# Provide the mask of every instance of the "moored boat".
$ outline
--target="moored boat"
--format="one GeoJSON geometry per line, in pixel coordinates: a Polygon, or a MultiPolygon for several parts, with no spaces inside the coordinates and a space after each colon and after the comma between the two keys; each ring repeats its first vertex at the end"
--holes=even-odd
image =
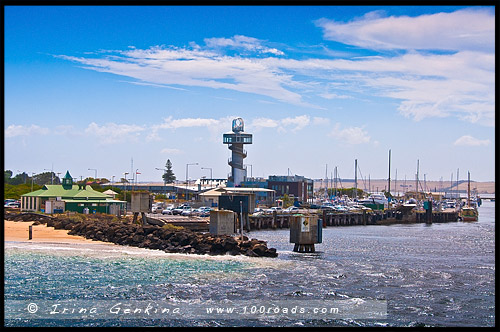
{"type": "Polygon", "coordinates": [[[463,222],[464,221],[478,221],[478,215],[477,204],[471,205],[470,188],[470,172],[468,172],[468,190],[467,205],[461,208],[459,215],[463,222]]]}
{"type": "Polygon", "coordinates": [[[472,207],[463,207],[460,212],[460,216],[463,222],[464,221],[478,221],[478,212],[476,208],[472,207]]]}
{"type": "Polygon", "coordinates": [[[380,194],[371,194],[368,198],[362,199],[358,201],[359,204],[372,209],[373,210],[382,210],[386,208],[388,208],[388,200],[383,193],[378,193],[380,194]]]}

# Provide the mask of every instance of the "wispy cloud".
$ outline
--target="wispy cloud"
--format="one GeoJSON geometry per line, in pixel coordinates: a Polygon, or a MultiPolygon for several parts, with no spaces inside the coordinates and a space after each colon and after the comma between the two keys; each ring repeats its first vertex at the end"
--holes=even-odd
{"type": "Polygon", "coordinates": [[[165,148],[161,150],[161,153],[164,154],[173,155],[182,154],[183,152],[182,150],[174,148],[165,148]]]}
{"type": "Polygon", "coordinates": [[[300,115],[302,116],[297,116],[292,118],[290,117],[282,119],[281,122],[285,127],[291,126],[293,127],[290,131],[295,132],[302,129],[310,124],[310,117],[307,115],[300,115]]]}
{"type": "Polygon", "coordinates": [[[260,53],[268,53],[276,55],[284,55],[284,53],[276,48],[272,48],[265,46],[261,40],[251,37],[244,36],[240,35],[236,35],[231,38],[208,38],[204,39],[206,46],[210,48],[225,48],[242,49],[260,53]]]}
{"type": "Polygon", "coordinates": [[[473,137],[469,135],[464,135],[456,140],[454,143],[455,146],[486,146],[490,144],[490,140],[486,139],[487,140],[481,140],[473,137]]]}
{"type": "Polygon", "coordinates": [[[360,18],[355,19],[349,22],[339,22],[323,18],[316,21],[316,25],[324,29],[324,38],[369,49],[416,49],[427,50],[431,49],[438,50],[468,50],[494,52],[495,26],[494,8],[474,8],[459,10],[448,13],[444,12],[414,17],[404,16],[394,16],[386,17],[383,11],[370,12],[360,18]]]}
{"type": "Polygon", "coordinates": [[[195,127],[206,128],[210,131],[212,140],[220,140],[220,136],[222,133],[230,130],[230,125],[232,120],[238,116],[229,116],[218,119],[208,118],[181,118],[175,119],[171,116],[168,117],[163,119],[163,123],[151,126],[150,132],[147,137],[147,140],[161,140],[160,131],[165,130],[174,130],[184,128],[193,128],[195,127]]]}
{"type": "MultiPolygon", "coordinates": [[[[253,130],[258,131],[264,128],[277,128],[278,132],[285,132],[290,129],[292,133],[300,130],[311,124],[310,115],[300,115],[295,117],[288,117],[280,119],[273,119],[264,117],[253,119],[249,126],[253,130]]],[[[315,121],[314,124],[318,124],[315,121]]]]}
{"type": "Polygon", "coordinates": [[[101,144],[111,144],[131,140],[135,140],[145,128],[141,126],[134,125],[120,124],[110,123],[103,125],[99,125],[92,121],[85,130],[85,134],[91,135],[97,137],[101,144]]]}
{"type": "MultiPolygon", "coordinates": [[[[84,68],[129,77],[139,84],[175,88],[201,87],[215,89],[224,89],[267,97],[263,102],[277,101],[305,107],[322,108],[317,103],[330,100],[381,97],[392,98],[399,104],[397,108],[401,115],[417,121],[432,117],[451,117],[486,126],[493,126],[495,115],[495,74],[494,33],[495,23],[494,10],[490,8],[473,8],[413,17],[403,16],[386,17],[383,11],[372,12],[349,22],[339,22],[323,18],[314,22],[322,29],[326,39],[381,52],[372,56],[356,57],[350,54],[339,55],[334,58],[314,58],[312,54],[299,60],[281,56],[283,52],[276,49],[268,42],[251,37],[239,35],[227,38],[206,38],[202,46],[192,43],[187,47],[165,46],[154,46],[147,49],[132,49],[101,52],[83,57],[62,55],[61,58],[79,63],[84,68]]],[[[172,128],[165,124],[158,128],[172,128]]],[[[155,131],[149,137],[155,139],[155,131]]],[[[183,123],[171,124],[181,127],[183,123]]]]}
{"type": "Polygon", "coordinates": [[[334,138],[342,143],[345,143],[353,145],[369,143],[370,141],[370,137],[364,129],[363,131],[363,127],[351,127],[340,129],[340,125],[338,122],[334,127],[332,131],[330,132],[329,136],[334,138]]]}
{"type": "Polygon", "coordinates": [[[46,135],[50,133],[50,131],[48,128],[44,128],[37,125],[26,126],[22,125],[9,125],[5,131],[5,137],[9,137],[7,138],[21,136],[42,135],[46,135]]]}
{"type": "Polygon", "coordinates": [[[209,127],[217,124],[218,120],[206,118],[189,118],[173,119],[170,115],[170,117],[164,119],[164,122],[157,127],[164,128],[173,129],[191,127],[209,127]]]}
{"type": "Polygon", "coordinates": [[[268,118],[257,118],[252,120],[250,127],[251,126],[252,128],[256,128],[257,130],[261,128],[274,128],[279,126],[279,121],[277,120],[272,119],[268,118]]]}

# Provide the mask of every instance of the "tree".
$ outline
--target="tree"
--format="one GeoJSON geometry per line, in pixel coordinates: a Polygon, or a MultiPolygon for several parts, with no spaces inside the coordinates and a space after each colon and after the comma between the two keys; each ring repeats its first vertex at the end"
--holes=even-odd
{"type": "Polygon", "coordinates": [[[12,176],[13,172],[10,170],[5,170],[4,173],[4,183],[8,183],[8,182],[12,176]]]}
{"type": "MultiPolygon", "coordinates": [[[[32,183],[26,184],[22,183],[17,185],[7,184],[4,185],[4,198],[7,199],[20,199],[21,195],[28,193],[32,191],[31,184],[32,183]]],[[[40,185],[36,185],[36,183],[33,187],[33,191],[35,191],[40,189],[43,187],[40,185]]]]}
{"type": "Polygon", "coordinates": [[[8,170],[4,171],[4,183],[7,184],[16,185],[26,183],[26,179],[27,175],[26,173],[18,174],[14,177],[12,177],[13,172],[11,170],[8,170]]]}
{"type": "Polygon", "coordinates": [[[170,160],[168,159],[165,166],[166,167],[166,171],[163,175],[162,177],[165,183],[171,183],[175,181],[176,180],[176,176],[174,174],[172,170],[172,164],[170,160]]]}
{"type": "Polygon", "coordinates": [[[39,184],[37,185],[53,184],[60,184],[60,179],[56,175],[54,172],[42,172],[44,173],[37,174],[33,176],[34,183],[39,184]]]}

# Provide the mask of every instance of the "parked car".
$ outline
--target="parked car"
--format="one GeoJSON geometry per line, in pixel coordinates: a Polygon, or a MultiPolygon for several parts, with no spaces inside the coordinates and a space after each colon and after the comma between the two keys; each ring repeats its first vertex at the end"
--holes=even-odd
{"type": "Polygon", "coordinates": [[[172,210],[173,215],[179,215],[183,212],[184,208],[192,208],[189,205],[183,204],[177,207],[172,210]]]}
{"type": "Polygon", "coordinates": [[[210,211],[213,209],[210,207],[204,206],[206,207],[201,207],[195,210],[195,214],[201,217],[206,217],[210,216],[210,211]]]}
{"type": "Polygon", "coordinates": [[[152,213],[162,213],[163,209],[161,206],[153,206],[152,209],[152,213]]]}
{"type": "Polygon", "coordinates": [[[283,212],[288,213],[295,213],[299,211],[299,208],[295,206],[291,206],[283,210],[283,212]]]}
{"type": "Polygon", "coordinates": [[[192,215],[195,210],[190,207],[191,206],[188,206],[184,207],[182,212],[181,213],[182,216],[188,216],[192,215]]]}
{"type": "Polygon", "coordinates": [[[13,202],[9,202],[5,204],[4,205],[5,208],[20,208],[20,202],[15,201],[13,202]]]}
{"type": "Polygon", "coordinates": [[[283,211],[284,210],[280,207],[272,207],[268,209],[267,208],[266,212],[271,213],[273,213],[275,211],[278,213],[282,213],[283,211]]]}
{"type": "Polygon", "coordinates": [[[168,208],[164,209],[161,211],[162,215],[166,214],[167,215],[172,215],[173,213],[173,208],[171,207],[166,207],[168,208]]]}

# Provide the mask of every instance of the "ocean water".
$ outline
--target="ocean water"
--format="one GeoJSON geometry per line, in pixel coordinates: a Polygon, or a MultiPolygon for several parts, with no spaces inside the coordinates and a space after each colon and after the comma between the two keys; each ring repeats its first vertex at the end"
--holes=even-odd
{"type": "Polygon", "coordinates": [[[463,222],[407,225],[328,227],[323,230],[323,243],[317,244],[315,253],[295,253],[289,239],[289,230],[267,230],[250,232],[249,237],[268,241],[268,246],[276,248],[279,254],[278,258],[254,258],[242,256],[208,256],[169,254],[160,251],[112,245],[5,242],[4,275],[5,326],[395,326],[495,326],[495,202],[485,201],[479,209],[479,221],[474,223],[463,222]],[[272,311],[277,308],[304,307],[307,313],[282,315],[272,311]],[[314,316],[312,309],[323,304],[326,309],[338,305],[343,313],[333,312],[314,316]],[[213,307],[235,306],[238,310],[221,316],[207,310],[213,307]],[[171,314],[165,310],[178,306],[179,311],[171,314]],[[63,307],[74,315],[65,314],[63,307]],[[125,307],[135,314],[126,313],[125,307]]]}

